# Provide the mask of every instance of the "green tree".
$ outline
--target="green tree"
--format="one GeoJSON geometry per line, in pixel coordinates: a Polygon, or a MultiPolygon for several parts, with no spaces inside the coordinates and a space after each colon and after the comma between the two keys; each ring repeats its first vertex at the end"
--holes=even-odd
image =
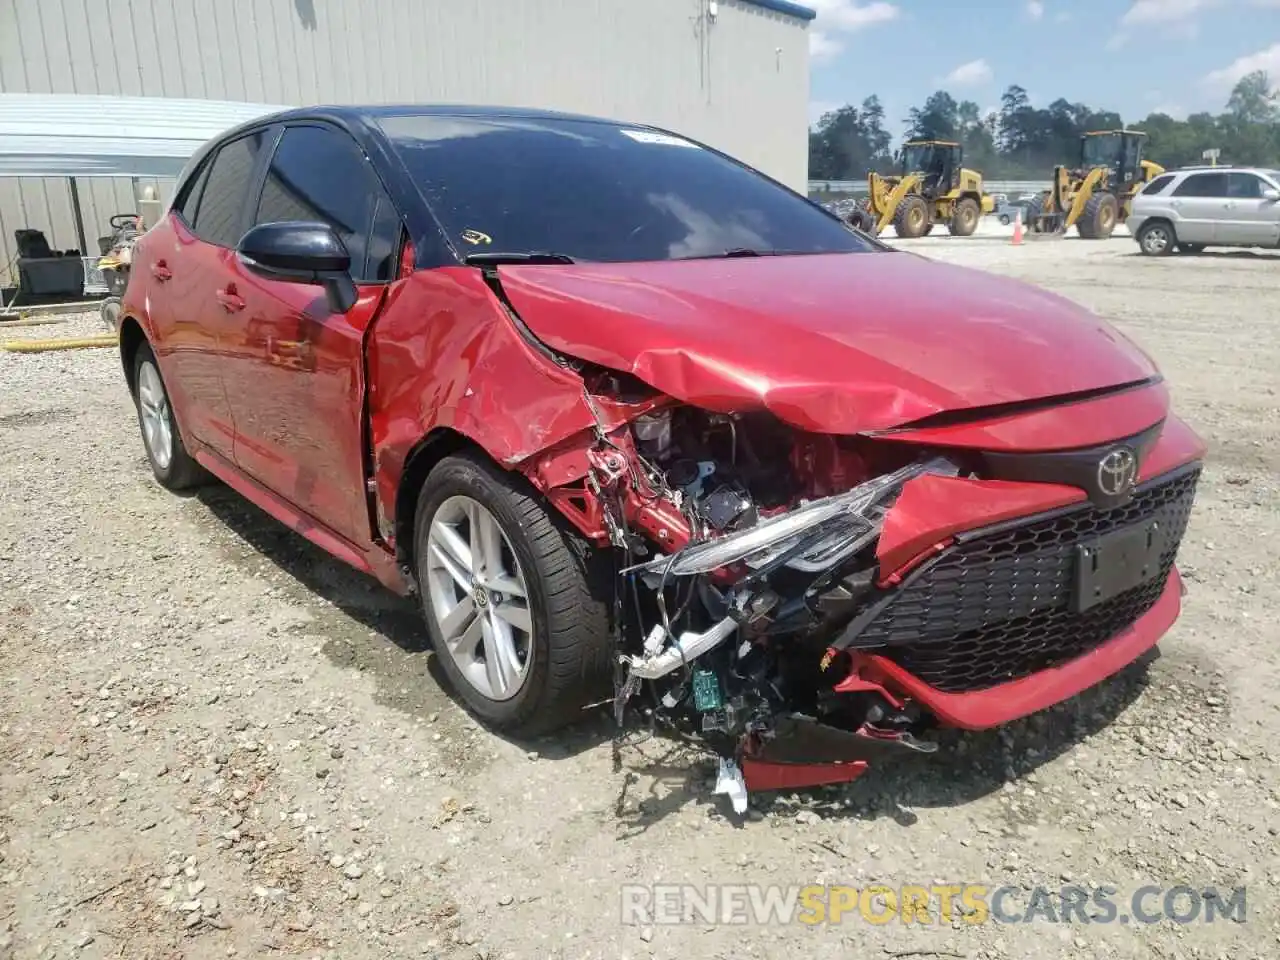
{"type": "Polygon", "coordinates": [[[864,100],[861,109],[846,105],[823,115],[810,133],[809,160],[810,177],[814,179],[858,179],[866,176],[869,170],[882,169],[891,162],[889,155],[890,136],[883,127],[884,111],[877,97],[871,96],[864,100]]]}
{"type": "Polygon", "coordinates": [[[1243,123],[1270,124],[1280,120],[1280,108],[1277,104],[1277,93],[1272,90],[1267,73],[1259,70],[1244,76],[1234,87],[1227,104],[1227,108],[1232,117],[1243,123]]]}
{"type": "Polygon", "coordinates": [[[923,106],[919,108],[912,108],[907,119],[909,127],[908,139],[950,140],[958,139],[959,130],[958,104],[950,94],[944,91],[937,91],[928,97],[923,106]]]}

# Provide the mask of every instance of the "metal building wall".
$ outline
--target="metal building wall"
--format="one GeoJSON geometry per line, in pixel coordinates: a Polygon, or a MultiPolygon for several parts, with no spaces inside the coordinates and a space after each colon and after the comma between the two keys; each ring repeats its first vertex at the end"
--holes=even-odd
{"type": "MultiPolygon", "coordinates": [[[[803,192],[807,178],[808,23],[745,0],[717,0],[715,18],[710,17],[711,0],[126,0],[0,0],[0,92],[86,93],[203,98],[291,104],[374,102],[459,102],[552,108],[662,125],[723,149],[803,192]]],[[[59,180],[0,181],[0,244],[11,245],[13,230],[22,224],[45,230],[54,246],[75,246],[66,182],[59,180]]],[[[91,247],[112,213],[132,208],[129,182],[82,181],[86,233],[91,247]]]]}

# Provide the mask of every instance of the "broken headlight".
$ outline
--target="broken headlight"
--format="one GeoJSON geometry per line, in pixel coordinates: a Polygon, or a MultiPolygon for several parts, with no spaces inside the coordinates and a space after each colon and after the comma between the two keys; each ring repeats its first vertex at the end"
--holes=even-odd
{"type": "Polygon", "coordinates": [[[631,569],[661,571],[674,577],[706,573],[740,561],[754,568],[764,566],[810,540],[801,553],[787,560],[787,564],[806,571],[824,569],[859,550],[878,535],[883,512],[880,506],[882,500],[912,478],[927,473],[955,476],[958,468],[942,457],[912,464],[868,481],[843,493],[812,501],[780,515],[762,521],[747,529],[688,547],[670,556],[663,557],[631,569]]]}

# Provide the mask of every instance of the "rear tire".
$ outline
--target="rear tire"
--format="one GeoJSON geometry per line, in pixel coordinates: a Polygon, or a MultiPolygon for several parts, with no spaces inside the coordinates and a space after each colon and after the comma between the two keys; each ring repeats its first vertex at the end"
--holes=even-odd
{"type": "Polygon", "coordinates": [[[1136,239],[1142,254],[1148,256],[1166,256],[1172,253],[1177,245],[1176,237],[1173,226],[1164,220],[1145,223],[1139,231],[1136,239]]]}
{"type": "Polygon", "coordinates": [[[608,602],[610,591],[602,556],[571,532],[512,476],[475,455],[455,455],[442,460],[431,472],[419,494],[415,519],[415,564],[423,615],[442,669],[469,710],[492,728],[523,738],[541,735],[579,719],[585,704],[600,699],[609,686],[615,647],[608,602]],[[473,533],[472,516],[478,531],[495,522],[501,541],[489,531],[487,545],[465,553],[470,569],[444,562],[450,538],[441,536],[440,523],[467,542],[486,535],[473,533]],[[502,683],[493,682],[499,656],[508,667],[502,683]],[[514,586],[494,588],[495,577],[514,586]],[[502,558],[496,568],[490,554],[502,558]]]}
{"type": "Polygon", "coordinates": [[[1078,234],[1086,239],[1109,239],[1119,220],[1119,204],[1114,194],[1104,193],[1094,193],[1086,203],[1081,216],[1077,223],[1078,234]]]}
{"type": "Polygon", "coordinates": [[[850,213],[847,223],[865,233],[874,234],[876,222],[876,218],[870,208],[870,200],[863,198],[850,213]]]}
{"type": "Polygon", "coordinates": [[[1010,217],[1006,214],[1001,214],[999,217],[999,221],[1001,225],[1008,225],[1012,222],[1010,217]]]}
{"type": "Polygon", "coordinates": [[[138,347],[134,357],[133,374],[133,392],[144,445],[154,476],[161,485],[170,491],[180,491],[198,486],[208,481],[209,476],[188,453],[180,433],[170,400],[153,351],[144,341],[138,347]]]}
{"type": "Polygon", "coordinates": [[[976,231],[980,215],[980,208],[977,202],[971,198],[965,198],[960,200],[955,204],[949,226],[949,230],[952,235],[965,237],[970,236],[976,231]]]}
{"type": "Polygon", "coordinates": [[[928,203],[920,195],[908,195],[901,200],[894,214],[893,222],[896,235],[902,238],[918,238],[924,235],[932,222],[928,203]]]}

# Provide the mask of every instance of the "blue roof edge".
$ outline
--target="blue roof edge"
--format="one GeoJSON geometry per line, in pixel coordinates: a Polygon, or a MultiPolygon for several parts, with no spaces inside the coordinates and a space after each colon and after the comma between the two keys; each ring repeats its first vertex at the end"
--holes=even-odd
{"type": "Polygon", "coordinates": [[[817,12],[811,8],[786,0],[741,0],[745,3],[795,17],[810,22],[816,18],[817,12]]]}

